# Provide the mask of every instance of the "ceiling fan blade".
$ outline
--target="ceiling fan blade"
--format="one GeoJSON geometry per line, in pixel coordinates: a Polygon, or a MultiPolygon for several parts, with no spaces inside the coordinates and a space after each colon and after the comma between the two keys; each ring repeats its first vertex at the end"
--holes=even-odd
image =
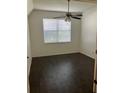
{"type": "Polygon", "coordinates": [[[55,19],[59,19],[67,17],[65,16],[61,16],[57,17],[52,17],[55,19]]]}
{"type": "Polygon", "coordinates": [[[81,14],[74,14],[76,15],[71,15],[74,16],[84,16],[81,14]]]}
{"type": "Polygon", "coordinates": [[[81,18],[75,16],[71,16],[72,18],[80,20],[81,18]]]}

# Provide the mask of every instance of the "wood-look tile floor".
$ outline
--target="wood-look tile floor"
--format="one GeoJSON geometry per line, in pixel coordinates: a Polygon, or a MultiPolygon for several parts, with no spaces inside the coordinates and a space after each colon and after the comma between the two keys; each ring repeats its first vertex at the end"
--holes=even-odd
{"type": "Polygon", "coordinates": [[[88,57],[82,54],[78,53],[72,53],[74,54],[69,54],[57,55],[53,56],[41,57],[33,58],[31,67],[29,79],[30,83],[30,93],[92,93],[93,87],[93,81],[94,63],[94,59],[88,57]]]}

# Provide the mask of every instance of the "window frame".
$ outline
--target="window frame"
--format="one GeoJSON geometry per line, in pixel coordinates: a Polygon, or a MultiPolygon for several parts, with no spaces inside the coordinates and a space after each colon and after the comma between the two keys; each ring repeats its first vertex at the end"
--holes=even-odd
{"type": "MultiPolygon", "coordinates": [[[[43,20],[46,19],[52,19],[54,18],[43,18],[42,23],[43,21],[43,42],[46,44],[55,44],[59,43],[57,44],[66,43],[71,43],[72,41],[72,23],[71,21],[70,28],[70,41],[58,41],[60,40],[53,42],[45,42],[45,37],[44,33],[45,35],[44,24],[43,20]]],[[[59,31],[59,30],[55,30],[57,31],[57,37],[60,36],[58,35],[59,31]]],[[[63,19],[54,19],[56,20],[65,20],[63,19]]],[[[58,24],[57,23],[57,25],[58,25],[58,24]]]]}

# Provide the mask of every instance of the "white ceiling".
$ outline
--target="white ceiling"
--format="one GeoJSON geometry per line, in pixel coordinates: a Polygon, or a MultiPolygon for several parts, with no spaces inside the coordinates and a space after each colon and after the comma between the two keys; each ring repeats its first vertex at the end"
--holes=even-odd
{"type": "MultiPolygon", "coordinates": [[[[35,0],[33,1],[34,7],[34,9],[38,9],[52,11],[65,11],[63,12],[67,11],[67,0],[35,0]]],[[[73,12],[81,12],[93,7],[96,6],[96,3],[83,2],[77,1],[71,1],[70,4],[70,11],[73,12]]]]}
{"type": "Polygon", "coordinates": [[[74,1],[79,1],[84,2],[95,3],[98,1],[96,0],[71,0],[74,1]]]}

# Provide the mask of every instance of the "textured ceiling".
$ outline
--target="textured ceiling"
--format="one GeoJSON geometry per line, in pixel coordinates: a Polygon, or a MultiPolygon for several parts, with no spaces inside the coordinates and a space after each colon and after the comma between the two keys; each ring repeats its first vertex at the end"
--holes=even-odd
{"type": "MultiPolygon", "coordinates": [[[[34,0],[33,4],[34,2],[34,8],[37,9],[43,10],[56,11],[67,11],[67,0],[34,0]]],[[[93,7],[96,6],[96,3],[84,2],[80,2],[84,0],[79,1],[71,0],[70,5],[70,11],[73,12],[81,12],[93,7]]]]}
{"type": "Polygon", "coordinates": [[[94,2],[94,3],[98,0],[73,0],[71,1],[76,1],[87,2],[94,2]]]}

